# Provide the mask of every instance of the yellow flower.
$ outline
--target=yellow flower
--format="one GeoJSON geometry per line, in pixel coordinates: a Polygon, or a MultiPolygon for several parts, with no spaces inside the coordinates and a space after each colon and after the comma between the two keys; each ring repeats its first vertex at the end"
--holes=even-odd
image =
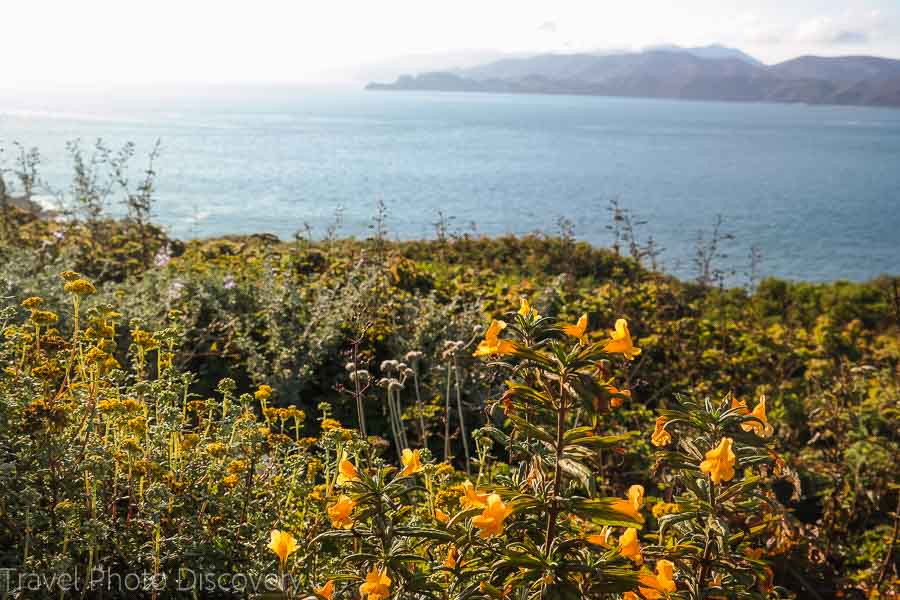
{"type": "Polygon", "coordinates": [[[656,419],[655,429],[651,437],[651,443],[657,447],[662,447],[668,445],[672,440],[671,435],[664,427],[667,422],[666,417],[661,416],[656,419]]]}
{"type": "Polygon", "coordinates": [[[541,318],[541,317],[536,310],[532,308],[529,302],[526,298],[522,297],[520,300],[520,308],[517,314],[527,319],[530,318],[537,320],[541,318]]]}
{"type": "Polygon", "coordinates": [[[354,481],[359,479],[359,474],[355,466],[347,459],[342,459],[339,464],[338,471],[337,484],[342,485],[350,481],[354,481]]]}
{"type": "Polygon", "coordinates": [[[334,591],[334,584],[333,580],[328,580],[326,584],[319,588],[314,589],[314,593],[329,600],[332,600],[334,591]]]}
{"type": "Polygon", "coordinates": [[[734,476],[734,467],[736,458],[732,448],[733,440],[728,437],[724,437],[716,448],[710,450],[705,454],[706,459],[700,464],[701,471],[709,474],[713,483],[718,484],[722,481],[730,481],[734,476]]]}
{"type": "Polygon", "coordinates": [[[75,279],[64,284],[64,290],[72,294],[80,296],[84,296],[92,294],[96,292],[95,286],[89,281],[85,279],[75,279]]]}
{"type": "Polygon", "coordinates": [[[612,531],[611,526],[605,526],[600,533],[588,535],[585,539],[590,543],[604,547],[609,547],[609,539],[611,535],[612,531]]]}
{"type": "Polygon", "coordinates": [[[615,330],[611,332],[611,340],[605,344],[603,351],[610,353],[620,353],[624,355],[626,359],[630,360],[637,356],[641,353],[641,349],[634,346],[626,320],[621,318],[616,321],[615,330]]]}
{"type": "Polygon", "coordinates": [[[674,564],[667,560],[659,560],[656,564],[656,575],[646,572],[641,574],[639,580],[639,590],[642,596],[647,600],[656,600],[676,590],[676,585],[673,578],[674,564]]]}
{"type": "Polygon", "coordinates": [[[458,553],[456,548],[454,545],[450,545],[447,555],[444,562],[443,561],[443,566],[452,569],[456,568],[458,557],[458,553]]]}
{"type": "Polygon", "coordinates": [[[422,467],[420,460],[420,450],[411,450],[407,448],[402,451],[401,461],[404,467],[399,474],[400,477],[410,476],[420,471],[422,467]]]}
{"type": "Polygon", "coordinates": [[[635,510],[640,510],[643,504],[644,500],[644,490],[643,486],[639,485],[632,485],[628,490],[627,495],[631,503],[635,510]]]}
{"type": "Polygon", "coordinates": [[[575,325],[567,324],[563,325],[562,330],[565,334],[578,339],[582,343],[586,343],[587,339],[586,332],[588,324],[588,319],[587,314],[582,314],[575,325]]]}
{"type": "Polygon", "coordinates": [[[380,570],[377,568],[373,568],[366,574],[366,581],[359,588],[360,594],[368,600],[386,600],[390,595],[390,588],[391,580],[387,575],[386,570],[380,570]]]}
{"type": "Polygon", "coordinates": [[[673,514],[678,512],[678,505],[673,503],[659,502],[653,506],[652,511],[653,515],[658,519],[663,516],[669,514],[673,514]]]}
{"type": "Polygon", "coordinates": [[[449,522],[450,518],[448,515],[439,509],[435,509],[435,519],[440,523],[445,524],[449,522]]]}
{"type": "Polygon", "coordinates": [[[266,400],[271,396],[273,390],[270,386],[266,384],[261,384],[258,388],[254,395],[256,399],[261,401],[266,400]]]}
{"type": "Polygon", "coordinates": [[[766,399],[764,395],[753,410],[749,415],[760,421],[748,421],[741,424],[741,428],[746,432],[753,431],[758,437],[770,437],[773,432],[773,427],[768,423],[766,413],[766,399]]]}
{"type": "Polygon", "coordinates": [[[331,521],[333,527],[337,529],[350,529],[354,523],[350,516],[356,504],[349,496],[342,495],[335,504],[327,508],[327,512],[331,521]]]}
{"type": "Polygon", "coordinates": [[[515,346],[513,343],[506,340],[500,340],[499,335],[507,325],[503,320],[493,320],[485,334],[484,340],[480,342],[474,354],[473,355],[477,357],[508,354],[514,350],[515,346]]]}
{"type": "Polygon", "coordinates": [[[472,523],[476,528],[480,529],[480,536],[485,539],[494,535],[500,535],[503,530],[503,521],[511,514],[512,510],[504,503],[499,495],[495,494],[491,494],[487,500],[487,504],[482,514],[473,518],[472,523]]]}
{"type": "Polygon", "coordinates": [[[626,592],[623,596],[623,600],[642,600],[633,592],[626,592]]]}
{"type": "Polygon", "coordinates": [[[270,534],[270,541],[267,547],[278,556],[283,567],[289,556],[295,552],[298,548],[295,538],[289,532],[285,532],[278,530],[272,530],[270,534]]]}
{"type": "Polygon", "coordinates": [[[470,481],[463,482],[464,495],[460,497],[460,503],[463,509],[480,508],[485,508],[490,494],[478,492],[470,481]]]}
{"type": "Polygon", "coordinates": [[[620,553],[637,564],[641,564],[643,561],[640,546],[637,535],[637,530],[633,528],[628,528],[619,540],[618,544],[619,544],[620,553]]]}
{"type": "Polygon", "coordinates": [[[644,517],[635,506],[633,501],[630,499],[619,499],[612,503],[611,508],[615,511],[627,516],[633,520],[643,524],[644,521],[644,517]]]}
{"type": "Polygon", "coordinates": [[[622,405],[624,401],[624,397],[631,398],[631,390],[625,389],[619,389],[611,385],[606,386],[607,391],[611,396],[609,400],[609,403],[612,408],[617,408],[622,405]]]}
{"type": "Polygon", "coordinates": [[[44,300],[40,297],[30,297],[21,302],[21,306],[27,309],[33,310],[39,308],[42,304],[44,300]]]}
{"type": "Polygon", "coordinates": [[[738,410],[739,414],[744,415],[749,413],[747,406],[746,401],[739,401],[734,397],[732,396],[730,410],[738,410]]]}

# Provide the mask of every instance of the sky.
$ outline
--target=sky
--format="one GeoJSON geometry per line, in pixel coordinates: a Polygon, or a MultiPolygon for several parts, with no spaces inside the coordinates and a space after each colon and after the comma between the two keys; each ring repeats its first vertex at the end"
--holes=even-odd
{"type": "Polygon", "coordinates": [[[504,55],[619,49],[634,50],[660,44],[699,45],[717,43],[740,48],[769,64],[804,54],[832,55],[869,54],[900,58],[900,0],[541,0],[456,0],[447,3],[430,0],[393,0],[369,1],[322,0],[4,0],[0,30],[0,55],[3,59],[1,86],[10,89],[31,85],[284,82],[308,84],[349,82],[374,74],[389,76],[392,69],[425,70],[429,67],[467,66],[504,55]]]}

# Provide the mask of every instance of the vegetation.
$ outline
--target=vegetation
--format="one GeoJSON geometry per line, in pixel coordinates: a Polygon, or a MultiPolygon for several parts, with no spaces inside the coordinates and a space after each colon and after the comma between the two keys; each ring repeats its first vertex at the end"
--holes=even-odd
{"type": "Polygon", "coordinates": [[[136,192],[128,192],[127,177],[105,179],[127,156],[103,152],[76,171],[77,197],[100,209],[47,220],[3,202],[0,289],[0,549],[1,589],[11,597],[63,596],[405,598],[897,598],[898,410],[900,406],[900,278],[814,284],[765,279],[751,290],[725,287],[714,267],[715,250],[698,252],[698,282],[682,282],[648,268],[654,248],[637,244],[626,212],[614,210],[615,250],[596,249],[566,236],[489,239],[441,235],[429,242],[388,242],[380,221],[371,239],[279,240],[266,235],[187,241],[171,240],[151,222],[152,166],[136,192]],[[135,208],[118,219],[107,219],[98,181],[110,181],[135,208]]]}

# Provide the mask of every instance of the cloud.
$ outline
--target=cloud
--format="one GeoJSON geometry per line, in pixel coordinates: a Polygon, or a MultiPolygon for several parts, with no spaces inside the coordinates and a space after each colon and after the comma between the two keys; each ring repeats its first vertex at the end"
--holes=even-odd
{"type": "Polygon", "coordinates": [[[871,11],[863,14],[848,14],[838,17],[818,17],[800,24],[794,32],[794,38],[797,42],[821,45],[856,45],[868,43],[879,36],[885,23],[883,17],[879,11],[871,11]]]}
{"type": "Polygon", "coordinates": [[[554,21],[545,21],[538,26],[537,30],[542,33],[546,33],[551,34],[557,33],[559,29],[558,24],[554,21]]]}

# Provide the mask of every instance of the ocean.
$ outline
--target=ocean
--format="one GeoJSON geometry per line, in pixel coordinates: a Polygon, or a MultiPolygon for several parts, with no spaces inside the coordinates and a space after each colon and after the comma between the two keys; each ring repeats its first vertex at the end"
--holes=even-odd
{"type": "Polygon", "coordinates": [[[723,220],[722,231],[733,236],[722,243],[719,265],[737,285],[748,278],[751,248],[759,250],[757,273],[800,280],[864,280],[884,273],[900,274],[900,109],[628,99],[593,97],[322,90],[274,86],[232,87],[27,94],[0,93],[0,139],[5,167],[12,167],[13,141],[40,148],[45,193],[67,193],[72,171],[65,142],[79,138],[87,149],[97,137],[114,147],[130,141],[138,147],[131,178],[137,178],[156,139],[161,140],[155,217],[173,236],[200,237],[234,233],[270,232],[287,239],[299,231],[322,237],[332,227],[338,235],[370,236],[379,201],[385,203],[390,237],[401,239],[433,237],[441,213],[451,234],[560,233],[560,219],[569,219],[575,237],[604,247],[611,243],[609,202],[615,201],[634,215],[639,240],[653,239],[663,251],[659,259],[667,273],[693,278],[698,236],[708,239],[719,215],[723,220]]]}

